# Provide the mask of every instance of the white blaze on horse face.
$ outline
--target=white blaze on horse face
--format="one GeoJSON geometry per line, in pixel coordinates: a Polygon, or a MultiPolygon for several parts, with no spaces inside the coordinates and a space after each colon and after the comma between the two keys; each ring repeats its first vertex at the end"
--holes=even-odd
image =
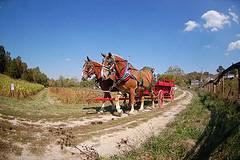
{"type": "Polygon", "coordinates": [[[81,76],[83,79],[83,72],[82,70],[81,76]]]}
{"type": "Polygon", "coordinates": [[[82,78],[83,76],[83,70],[81,76],[82,78]]]}

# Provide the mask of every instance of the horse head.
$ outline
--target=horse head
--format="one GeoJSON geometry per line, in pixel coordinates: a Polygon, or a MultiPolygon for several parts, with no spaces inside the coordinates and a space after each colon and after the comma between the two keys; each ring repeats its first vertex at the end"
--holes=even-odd
{"type": "Polygon", "coordinates": [[[101,77],[105,80],[112,76],[113,75],[115,75],[115,71],[114,70],[116,66],[115,56],[113,54],[109,53],[107,54],[109,55],[106,55],[102,53],[102,55],[104,58],[102,62],[102,64],[101,77]]]}
{"type": "Polygon", "coordinates": [[[85,81],[89,78],[94,74],[94,65],[92,61],[90,60],[88,56],[87,55],[87,60],[85,60],[85,64],[83,66],[82,77],[82,81],[85,81]]]}

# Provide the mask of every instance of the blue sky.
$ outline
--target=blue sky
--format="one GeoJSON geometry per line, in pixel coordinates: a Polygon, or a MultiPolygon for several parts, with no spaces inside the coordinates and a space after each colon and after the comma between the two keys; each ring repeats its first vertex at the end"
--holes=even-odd
{"type": "Polygon", "coordinates": [[[144,66],[156,67],[156,72],[162,74],[171,66],[179,65],[186,73],[197,71],[216,73],[216,69],[220,64],[225,68],[234,63],[240,61],[240,0],[203,0],[199,1],[187,0],[75,0],[0,0],[0,45],[4,46],[6,50],[10,52],[12,57],[20,56],[23,61],[27,63],[29,67],[34,67],[39,66],[41,71],[45,73],[50,77],[57,79],[61,74],[65,77],[73,77],[80,78],[83,65],[87,55],[94,60],[101,62],[102,58],[100,53],[106,53],[111,52],[130,59],[130,61],[136,68],[140,69],[144,66]]]}

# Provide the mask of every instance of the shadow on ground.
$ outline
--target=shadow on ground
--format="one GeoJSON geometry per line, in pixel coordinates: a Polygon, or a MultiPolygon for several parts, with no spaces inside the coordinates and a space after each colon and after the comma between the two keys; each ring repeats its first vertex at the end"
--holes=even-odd
{"type": "Polygon", "coordinates": [[[211,111],[211,118],[205,130],[194,146],[191,151],[189,151],[184,159],[240,159],[240,118],[239,105],[235,102],[226,102],[218,101],[211,96],[209,97],[202,97],[201,102],[211,111]]]}
{"type": "MultiPolygon", "coordinates": [[[[95,106],[91,107],[84,107],[83,110],[87,110],[91,111],[94,110],[97,112],[87,112],[87,114],[97,114],[100,110],[101,108],[101,104],[99,104],[99,107],[95,106]]],[[[113,113],[117,110],[115,108],[113,112],[112,107],[111,105],[107,105],[109,106],[105,106],[104,109],[104,113],[110,113],[114,115],[116,115],[113,113]]],[[[125,114],[126,113],[131,109],[128,105],[127,103],[127,106],[121,105],[121,108],[125,114]]],[[[137,101],[135,106],[134,107],[135,110],[139,110],[140,108],[141,102],[137,101]]],[[[147,106],[151,106],[152,104],[152,102],[150,101],[145,101],[144,104],[145,109],[147,106]]],[[[159,102],[155,101],[155,105],[159,102]]]]}

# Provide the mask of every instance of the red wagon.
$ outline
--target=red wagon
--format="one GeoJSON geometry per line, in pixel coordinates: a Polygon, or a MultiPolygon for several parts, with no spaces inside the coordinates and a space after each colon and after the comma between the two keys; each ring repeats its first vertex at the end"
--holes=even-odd
{"type": "MultiPolygon", "coordinates": [[[[163,81],[157,81],[157,82],[153,88],[153,93],[157,96],[158,104],[159,107],[162,107],[164,102],[164,98],[170,98],[172,103],[174,101],[175,93],[174,89],[175,83],[174,81],[167,79],[163,79],[163,81]]],[[[87,101],[106,101],[115,100],[115,98],[88,98],[87,101]]],[[[143,92],[145,99],[151,99],[150,94],[151,93],[147,90],[146,90],[143,92]]],[[[119,98],[119,100],[129,100],[129,98],[119,98]]],[[[135,99],[138,99],[139,93],[138,93],[135,99]]]]}
{"type": "MultiPolygon", "coordinates": [[[[175,82],[171,80],[167,79],[163,79],[163,81],[157,81],[157,82],[153,88],[153,93],[157,96],[158,102],[159,107],[162,107],[164,100],[162,99],[167,98],[171,99],[171,103],[172,102],[174,101],[175,93],[174,89],[175,85],[175,82]]],[[[150,94],[148,90],[145,90],[144,93],[145,96],[149,96],[150,94]]]]}

